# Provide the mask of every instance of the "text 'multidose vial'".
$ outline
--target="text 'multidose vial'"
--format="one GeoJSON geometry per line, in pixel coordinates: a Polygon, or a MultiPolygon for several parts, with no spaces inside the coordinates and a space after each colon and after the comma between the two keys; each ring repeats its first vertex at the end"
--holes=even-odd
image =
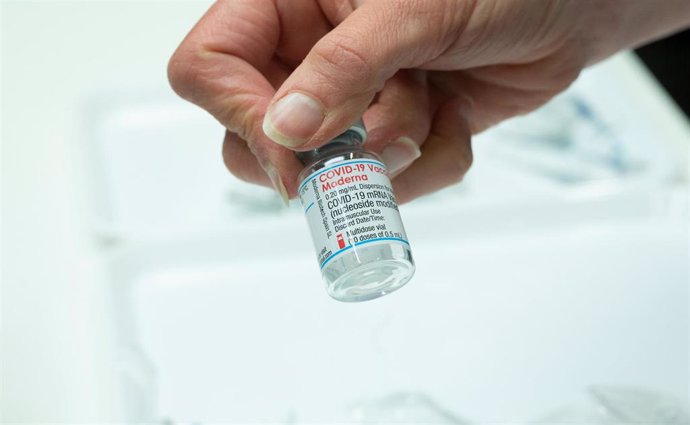
{"type": "Polygon", "coordinates": [[[345,132],[320,148],[296,154],[306,167],[299,175],[300,185],[298,191],[300,199],[312,236],[319,266],[330,296],[340,301],[353,302],[374,299],[394,291],[409,281],[416,270],[407,238],[385,166],[376,154],[366,151],[363,147],[367,133],[361,120],[345,132]]]}

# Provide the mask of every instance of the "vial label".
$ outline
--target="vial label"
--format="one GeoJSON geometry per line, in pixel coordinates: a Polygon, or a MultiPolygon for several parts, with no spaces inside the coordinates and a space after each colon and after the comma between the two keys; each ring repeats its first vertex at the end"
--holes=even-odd
{"type": "Polygon", "coordinates": [[[356,159],[343,161],[315,172],[306,178],[301,184],[298,191],[301,203],[308,221],[317,255],[317,259],[321,269],[340,254],[365,244],[388,243],[397,243],[409,245],[400,216],[398,208],[384,164],[370,159],[356,159]]]}

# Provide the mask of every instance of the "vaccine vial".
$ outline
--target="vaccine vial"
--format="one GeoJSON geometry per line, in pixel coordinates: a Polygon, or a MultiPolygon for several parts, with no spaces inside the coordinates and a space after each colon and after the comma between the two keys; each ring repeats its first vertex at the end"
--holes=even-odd
{"type": "Polygon", "coordinates": [[[319,266],[329,295],[339,301],[354,302],[370,300],[395,291],[407,283],[416,271],[408,241],[385,166],[377,155],[362,148],[368,134],[361,120],[345,132],[318,149],[296,154],[305,166],[299,177],[299,196],[311,233],[319,266]]]}

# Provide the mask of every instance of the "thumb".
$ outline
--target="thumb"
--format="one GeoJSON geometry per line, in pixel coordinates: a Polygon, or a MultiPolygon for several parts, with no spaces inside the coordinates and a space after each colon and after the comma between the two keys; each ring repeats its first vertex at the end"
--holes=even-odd
{"type": "Polygon", "coordinates": [[[404,2],[392,0],[366,2],[315,44],[304,60],[293,72],[277,91],[264,118],[263,129],[267,136],[279,144],[292,148],[309,149],[317,147],[344,131],[365,112],[375,95],[399,69],[417,67],[441,55],[453,42],[466,14],[454,12],[463,1],[453,0],[428,0],[404,2]],[[453,18],[449,19],[449,9],[454,9],[453,18]]]}

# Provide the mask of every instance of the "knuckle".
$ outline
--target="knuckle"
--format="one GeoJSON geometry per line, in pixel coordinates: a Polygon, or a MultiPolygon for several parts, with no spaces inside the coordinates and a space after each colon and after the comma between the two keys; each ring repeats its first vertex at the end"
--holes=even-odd
{"type": "Polygon", "coordinates": [[[401,1],[392,0],[398,7],[388,12],[386,19],[393,19],[398,22],[398,27],[405,28],[414,28],[416,32],[416,38],[425,40],[431,57],[439,56],[458,40],[476,6],[477,0],[466,0],[462,1],[452,0],[409,0],[401,1]]]}
{"type": "Polygon", "coordinates": [[[248,182],[254,182],[255,179],[246,157],[244,153],[242,144],[246,143],[236,135],[228,132],[225,137],[222,150],[223,161],[229,172],[239,179],[248,182]]]}
{"type": "Polygon", "coordinates": [[[168,63],[167,70],[168,80],[173,90],[181,97],[194,102],[197,93],[205,64],[201,52],[197,53],[188,52],[181,48],[173,54],[168,63]]]}
{"type": "Polygon", "coordinates": [[[238,142],[233,138],[237,136],[235,136],[228,133],[225,137],[223,145],[222,152],[223,161],[227,169],[234,175],[239,176],[237,172],[239,168],[239,162],[235,153],[233,144],[238,142]]]}
{"type": "Polygon", "coordinates": [[[556,88],[559,92],[567,89],[579,76],[582,70],[582,67],[578,65],[574,65],[565,67],[559,72],[555,76],[555,84],[556,88]]]}
{"type": "Polygon", "coordinates": [[[250,141],[255,141],[259,139],[261,131],[257,124],[262,121],[262,114],[259,105],[262,104],[260,99],[255,95],[251,94],[238,94],[233,95],[231,102],[217,102],[218,106],[213,108],[209,107],[209,111],[222,123],[231,131],[237,133],[239,138],[250,141]]]}
{"type": "Polygon", "coordinates": [[[262,120],[263,114],[262,109],[267,101],[256,94],[251,92],[236,84],[228,84],[228,78],[223,76],[227,71],[222,66],[210,59],[208,54],[201,50],[196,52],[175,53],[168,64],[168,78],[171,86],[176,93],[183,98],[204,108],[227,128],[245,140],[256,140],[260,133],[256,124],[262,120]]]}
{"type": "Polygon", "coordinates": [[[360,80],[362,75],[372,75],[375,71],[373,64],[362,51],[361,47],[355,38],[341,34],[337,39],[327,41],[323,43],[318,43],[312,51],[315,57],[316,62],[323,67],[322,75],[337,78],[342,81],[360,80]]]}
{"type": "Polygon", "coordinates": [[[446,173],[452,184],[459,183],[463,179],[473,162],[473,153],[468,139],[464,138],[459,138],[450,142],[454,145],[454,146],[447,165],[446,173]]]}

